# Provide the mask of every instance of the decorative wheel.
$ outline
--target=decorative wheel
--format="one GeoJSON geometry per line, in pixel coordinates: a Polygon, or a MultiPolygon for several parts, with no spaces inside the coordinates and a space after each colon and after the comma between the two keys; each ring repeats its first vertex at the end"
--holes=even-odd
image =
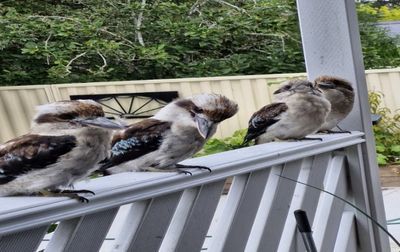
{"type": "Polygon", "coordinates": [[[94,100],[103,106],[104,111],[106,115],[110,118],[117,118],[134,119],[147,118],[152,116],[159,110],[167,104],[178,97],[178,92],[174,91],[169,92],[157,92],[135,93],[107,94],[79,95],[70,95],[71,100],[86,99],[90,99],[94,100]]]}

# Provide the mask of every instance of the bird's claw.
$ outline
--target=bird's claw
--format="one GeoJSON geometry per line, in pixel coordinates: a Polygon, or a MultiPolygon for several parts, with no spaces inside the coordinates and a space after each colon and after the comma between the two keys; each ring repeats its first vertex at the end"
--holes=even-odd
{"type": "Polygon", "coordinates": [[[346,133],[351,134],[351,131],[343,130],[336,131],[334,130],[324,130],[326,131],[321,131],[318,133],[333,134],[337,134],[346,133]]]}
{"type": "Polygon", "coordinates": [[[80,196],[79,197],[78,194],[76,199],[82,203],[89,203],[89,200],[87,198],[80,196]]]}
{"type": "Polygon", "coordinates": [[[207,170],[211,173],[212,171],[209,167],[203,166],[199,166],[196,168],[207,170]]]}
{"type": "Polygon", "coordinates": [[[212,171],[209,167],[203,166],[192,165],[188,165],[176,164],[177,169],[178,168],[193,169],[201,169],[208,170],[209,172],[213,172],[212,171]]]}
{"type": "Polygon", "coordinates": [[[305,137],[303,138],[297,139],[298,141],[305,140],[314,140],[323,141],[323,139],[321,138],[317,138],[305,137]]]}
{"type": "Polygon", "coordinates": [[[75,199],[82,203],[89,203],[89,200],[86,198],[82,196],[78,195],[78,193],[85,193],[94,195],[96,194],[92,191],[88,190],[68,190],[54,189],[56,190],[51,190],[41,194],[48,196],[64,196],[68,197],[72,199],[75,199]]]}
{"type": "Polygon", "coordinates": [[[183,174],[192,176],[192,173],[188,171],[184,170],[178,170],[178,173],[183,173],[183,174]]]}

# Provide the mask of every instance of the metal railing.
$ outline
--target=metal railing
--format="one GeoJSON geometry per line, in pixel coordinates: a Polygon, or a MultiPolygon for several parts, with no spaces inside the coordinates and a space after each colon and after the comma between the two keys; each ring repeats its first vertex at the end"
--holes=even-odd
{"type": "Polygon", "coordinates": [[[87,205],[74,200],[63,198],[23,197],[0,197],[0,251],[37,251],[39,246],[46,251],[201,251],[305,251],[301,237],[298,233],[293,211],[300,208],[306,211],[312,227],[318,251],[374,251],[375,239],[370,223],[366,218],[333,197],[314,189],[282,178],[278,175],[292,178],[324,189],[349,200],[368,213],[369,205],[362,162],[360,144],[364,142],[363,133],[353,132],[351,134],[319,135],[324,141],[277,142],[254,146],[189,160],[184,163],[209,166],[213,172],[193,170],[193,176],[171,173],[124,173],[80,182],[75,186],[96,192],[87,205]],[[222,195],[224,184],[228,177],[235,177],[227,195],[222,195]],[[53,234],[45,234],[53,223],[59,224],[53,234]]]}

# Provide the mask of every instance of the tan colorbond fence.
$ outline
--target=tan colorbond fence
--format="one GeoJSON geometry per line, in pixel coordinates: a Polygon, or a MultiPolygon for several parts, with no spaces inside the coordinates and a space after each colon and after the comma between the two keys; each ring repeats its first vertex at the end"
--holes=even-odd
{"type": "MultiPolygon", "coordinates": [[[[221,93],[238,102],[240,108],[238,114],[234,117],[221,123],[216,138],[230,136],[235,130],[247,127],[247,121],[253,112],[272,101],[272,94],[279,83],[289,78],[306,78],[306,73],[280,74],[200,78],[171,79],[157,80],[130,81],[110,82],[79,83],[52,85],[5,87],[0,87],[0,119],[1,123],[0,134],[0,144],[14,137],[29,132],[30,122],[36,105],[58,100],[69,100],[71,95],[117,93],[154,92],[159,91],[178,91],[180,98],[200,93],[221,93]]],[[[366,71],[368,85],[370,90],[383,92],[385,94],[384,105],[394,111],[400,107],[400,88],[400,69],[385,69],[381,70],[370,70],[366,71]]]]}

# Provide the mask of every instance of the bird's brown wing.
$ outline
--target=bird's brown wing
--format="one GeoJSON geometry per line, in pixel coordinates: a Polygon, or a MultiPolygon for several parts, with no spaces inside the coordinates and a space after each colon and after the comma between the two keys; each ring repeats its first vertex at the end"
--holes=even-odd
{"type": "Polygon", "coordinates": [[[18,176],[32,170],[45,168],[54,163],[56,163],[59,157],[69,152],[77,145],[76,137],[67,135],[65,136],[48,136],[29,134],[14,139],[0,146],[0,184],[6,183],[14,179],[18,176]]]}
{"type": "Polygon", "coordinates": [[[253,114],[249,121],[248,129],[247,133],[245,137],[244,144],[256,138],[266,132],[267,128],[280,120],[279,117],[283,112],[287,111],[288,107],[285,103],[274,103],[267,105],[262,108],[258,111],[253,114]]]}
{"type": "Polygon", "coordinates": [[[106,169],[137,158],[149,153],[158,149],[162,142],[163,137],[163,133],[170,129],[171,123],[166,121],[162,121],[154,119],[147,119],[130,126],[125,130],[118,133],[114,136],[112,142],[111,157],[107,160],[103,161],[100,171],[105,171],[106,169]]]}

